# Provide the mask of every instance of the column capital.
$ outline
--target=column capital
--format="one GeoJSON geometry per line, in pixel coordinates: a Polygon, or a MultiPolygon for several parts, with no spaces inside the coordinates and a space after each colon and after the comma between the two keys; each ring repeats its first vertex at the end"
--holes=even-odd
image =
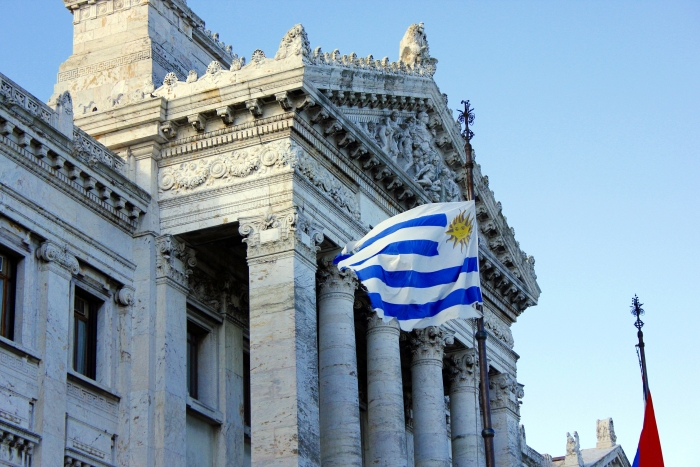
{"type": "Polygon", "coordinates": [[[249,261],[292,251],[296,251],[316,265],[316,253],[324,237],[322,227],[314,222],[298,208],[295,206],[278,212],[270,212],[256,216],[239,219],[239,233],[244,237],[243,242],[247,243],[247,255],[249,261]]]}
{"type": "Polygon", "coordinates": [[[374,311],[369,307],[365,307],[364,313],[367,323],[367,334],[378,332],[385,332],[396,335],[397,339],[400,335],[401,331],[397,320],[393,318],[387,321],[382,318],[374,311]]]}
{"type": "Polygon", "coordinates": [[[449,359],[451,363],[450,372],[450,378],[453,391],[455,388],[474,389],[479,379],[479,372],[478,354],[476,349],[471,348],[454,353],[450,355],[449,359]]]}
{"type": "Polygon", "coordinates": [[[332,257],[324,257],[320,262],[320,266],[317,272],[317,284],[319,288],[319,297],[334,293],[345,294],[354,297],[354,292],[358,285],[358,281],[354,271],[347,269],[340,271],[337,266],[332,261],[332,257]]]}
{"type": "Polygon", "coordinates": [[[519,414],[519,407],[524,396],[524,385],[518,383],[514,377],[508,374],[499,374],[489,378],[491,403],[494,409],[508,408],[516,414],[519,414]]]}
{"type": "Polygon", "coordinates": [[[156,238],[156,278],[161,279],[165,278],[173,281],[186,290],[188,289],[188,279],[192,271],[196,264],[195,251],[173,237],[172,235],[166,234],[156,238]]]}
{"type": "Polygon", "coordinates": [[[414,330],[411,336],[411,343],[413,358],[412,365],[420,364],[428,361],[432,361],[442,366],[442,362],[445,346],[454,342],[454,332],[452,331],[435,326],[429,326],[424,329],[414,330]]]}
{"type": "Polygon", "coordinates": [[[57,244],[50,241],[44,241],[36,251],[36,258],[48,263],[52,263],[60,266],[72,274],[77,274],[80,270],[79,262],[76,257],[69,253],[66,246],[60,246],[57,244]]]}

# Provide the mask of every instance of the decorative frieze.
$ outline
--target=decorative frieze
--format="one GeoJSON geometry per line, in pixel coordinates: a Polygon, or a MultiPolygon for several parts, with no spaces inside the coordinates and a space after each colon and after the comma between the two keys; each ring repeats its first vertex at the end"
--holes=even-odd
{"type": "Polygon", "coordinates": [[[74,400],[81,406],[85,406],[86,405],[106,413],[111,416],[116,417],[117,415],[118,406],[117,402],[109,400],[104,397],[94,393],[73,383],[69,382],[67,384],[67,395],[74,400]]]}
{"type": "Polygon", "coordinates": [[[248,259],[257,258],[293,250],[297,250],[304,256],[315,264],[316,260],[316,253],[324,237],[322,227],[311,220],[296,206],[281,212],[271,213],[253,218],[240,218],[239,232],[244,237],[243,242],[247,243],[248,259]]]}
{"type": "Polygon", "coordinates": [[[69,253],[66,246],[62,247],[50,241],[45,241],[36,251],[36,257],[48,263],[54,263],[60,265],[72,274],[78,274],[80,267],[79,263],[76,257],[69,253]]]}
{"type": "Polygon", "coordinates": [[[8,425],[0,420],[0,465],[4,465],[14,467],[23,467],[32,465],[32,460],[34,449],[41,439],[37,436],[25,430],[18,429],[8,425]]]}
{"type": "Polygon", "coordinates": [[[167,278],[171,279],[183,287],[188,288],[188,278],[196,264],[195,252],[184,244],[175,239],[172,235],[164,235],[156,238],[157,261],[156,262],[156,278],[167,278]]]}
{"type": "Polygon", "coordinates": [[[488,311],[484,313],[484,326],[491,335],[505,344],[512,349],[514,346],[514,339],[510,327],[499,318],[491,312],[488,311]]]}

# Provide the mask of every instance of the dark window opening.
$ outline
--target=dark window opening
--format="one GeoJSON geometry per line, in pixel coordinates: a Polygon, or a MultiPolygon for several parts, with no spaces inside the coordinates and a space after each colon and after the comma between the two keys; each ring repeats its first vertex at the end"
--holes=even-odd
{"type": "Polygon", "coordinates": [[[76,288],[74,302],[74,333],[73,346],[74,350],[73,361],[73,367],[76,372],[92,379],[96,378],[97,331],[97,325],[98,311],[101,305],[101,301],[76,288]]]}
{"type": "Polygon", "coordinates": [[[206,331],[193,323],[188,321],[187,328],[187,356],[186,360],[187,372],[187,387],[189,396],[194,399],[198,399],[199,359],[199,352],[201,343],[206,335],[206,331]]]}
{"type": "Polygon", "coordinates": [[[251,427],[251,389],[250,385],[251,381],[250,374],[250,356],[249,352],[244,352],[243,359],[243,371],[244,411],[244,422],[247,427],[251,427]]]}
{"type": "Polygon", "coordinates": [[[0,335],[10,340],[14,340],[14,327],[15,315],[14,310],[16,262],[11,257],[7,256],[4,252],[0,251],[0,335]]]}

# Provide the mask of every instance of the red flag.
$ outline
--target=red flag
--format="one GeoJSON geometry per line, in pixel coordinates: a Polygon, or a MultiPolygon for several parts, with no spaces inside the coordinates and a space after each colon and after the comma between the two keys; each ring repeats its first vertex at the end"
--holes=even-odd
{"type": "Polygon", "coordinates": [[[654,411],[651,394],[648,391],[645,409],[644,421],[637,452],[632,467],[664,467],[662,452],[654,411]]]}

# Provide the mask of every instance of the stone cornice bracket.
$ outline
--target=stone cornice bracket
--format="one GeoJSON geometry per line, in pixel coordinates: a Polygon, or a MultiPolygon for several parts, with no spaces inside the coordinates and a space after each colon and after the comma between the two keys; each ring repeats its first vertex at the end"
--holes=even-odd
{"type": "Polygon", "coordinates": [[[124,307],[132,306],[135,301],[134,297],[135,291],[132,287],[126,286],[121,287],[114,296],[115,303],[124,307]]]}
{"type": "Polygon", "coordinates": [[[259,216],[239,219],[239,233],[244,237],[243,241],[247,244],[248,259],[254,259],[295,250],[300,253],[307,259],[316,265],[316,253],[324,237],[321,226],[313,222],[304,215],[298,207],[293,207],[277,213],[269,213],[259,216]]]}
{"type": "Polygon", "coordinates": [[[276,100],[284,111],[289,111],[293,109],[293,104],[289,96],[287,90],[282,92],[276,93],[274,95],[276,100]]]}
{"type": "Polygon", "coordinates": [[[177,137],[177,127],[174,123],[167,121],[169,122],[164,122],[160,125],[160,129],[165,138],[172,140],[177,137]]]}
{"type": "Polygon", "coordinates": [[[246,108],[250,111],[251,115],[255,118],[260,118],[263,113],[262,100],[255,98],[251,99],[245,101],[246,108]]]}
{"type": "Polygon", "coordinates": [[[296,107],[296,109],[300,112],[312,107],[316,106],[317,104],[316,100],[311,96],[310,95],[306,95],[303,101],[300,102],[296,107]]]}
{"type": "Polygon", "coordinates": [[[184,244],[175,239],[172,235],[166,234],[156,238],[156,253],[157,257],[156,266],[156,275],[157,279],[167,278],[173,281],[182,287],[186,290],[188,289],[188,278],[196,264],[195,252],[184,244]]]}
{"type": "Polygon", "coordinates": [[[45,241],[36,251],[36,257],[44,262],[57,264],[64,268],[72,274],[78,274],[80,270],[80,266],[77,258],[68,252],[67,247],[62,247],[50,241],[45,241]]]}
{"type": "Polygon", "coordinates": [[[453,386],[463,386],[471,388],[475,388],[479,378],[479,370],[478,355],[475,348],[460,351],[450,355],[451,368],[450,366],[451,373],[450,378],[453,386]]]}
{"type": "Polygon", "coordinates": [[[454,341],[454,332],[434,326],[430,326],[423,329],[414,330],[411,336],[411,348],[413,356],[412,365],[422,364],[428,362],[442,366],[444,351],[446,345],[451,345],[454,341]]]}
{"type": "Polygon", "coordinates": [[[234,112],[232,106],[223,106],[225,107],[220,107],[216,109],[216,113],[219,118],[221,118],[225,125],[230,125],[234,123],[234,112]]]}
{"type": "Polygon", "coordinates": [[[195,114],[191,115],[188,115],[187,118],[188,123],[198,132],[204,132],[206,125],[206,121],[205,117],[201,114],[195,114]]]}
{"type": "Polygon", "coordinates": [[[346,269],[342,271],[338,269],[337,265],[333,264],[333,256],[323,257],[320,262],[320,266],[317,271],[317,283],[319,290],[319,296],[334,294],[343,294],[354,298],[354,292],[358,285],[358,281],[354,272],[350,269],[346,269]]]}

